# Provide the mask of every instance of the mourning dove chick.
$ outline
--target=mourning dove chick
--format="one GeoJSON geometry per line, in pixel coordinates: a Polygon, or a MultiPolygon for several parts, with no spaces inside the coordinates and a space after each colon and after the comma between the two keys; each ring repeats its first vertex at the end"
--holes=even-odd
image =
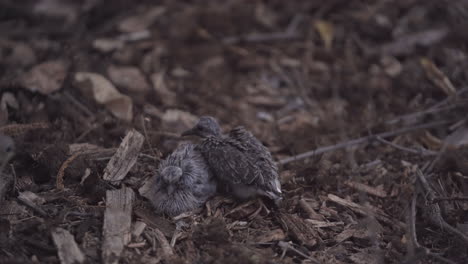
{"type": "Polygon", "coordinates": [[[227,135],[223,135],[220,127],[217,121],[213,117],[205,116],[200,118],[197,124],[191,129],[182,133],[183,136],[194,135],[204,139],[197,147],[202,154],[218,180],[229,187],[228,190],[233,196],[241,200],[245,200],[253,198],[259,195],[268,197],[276,202],[281,200],[281,187],[278,174],[278,169],[268,149],[248,131],[241,127],[234,128],[227,135]]]}
{"type": "Polygon", "coordinates": [[[186,143],[179,146],[176,150],[160,163],[156,177],[153,195],[150,200],[157,211],[164,213],[171,216],[175,216],[202,206],[216,191],[216,182],[205,161],[201,153],[196,150],[194,144],[186,143]]]}

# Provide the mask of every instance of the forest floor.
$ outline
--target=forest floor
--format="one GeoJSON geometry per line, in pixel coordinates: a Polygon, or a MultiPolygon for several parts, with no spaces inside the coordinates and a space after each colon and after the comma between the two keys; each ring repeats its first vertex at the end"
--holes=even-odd
{"type": "Polygon", "coordinates": [[[2,0],[0,6],[0,132],[14,137],[17,154],[4,169],[1,182],[8,186],[0,199],[0,263],[102,263],[369,263],[466,263],[468,256],[468,85],[468,1],[415,0],[331,1],[236,0],[216,1],[37,0],[25,1],[2,0]],[[209,200],[204,208],[173,218],[157,214],[140,192],[143,185],[155,172],[159,162],[181,142],[180,133],[192,126],[202,114],[217,117],[225,132],[238,125],[246,127],[268,147],[279,164],[284,200],[278,207],[267,200],[255,200],[242,203],[220,195],[209,200]],[[144,136],[143,143],[130,145],[136,149],[119,181],[108,181],[110,161],[116,159],[123,139],[136,131],[144,136]],[[108,219],[124,222],[122,229],[111,238],[122,245],[110,249],[108,219]]]}

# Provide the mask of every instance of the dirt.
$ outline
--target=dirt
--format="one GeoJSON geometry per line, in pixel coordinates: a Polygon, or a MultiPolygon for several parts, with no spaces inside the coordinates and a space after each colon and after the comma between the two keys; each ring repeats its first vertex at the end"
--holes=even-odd
{"type": "Polygon", "coordinates": [[[146,226],[142,233],[130,239],[119,258],[122,263],[467,263],[468,203],[467,111],[468,53],[466,29],[468,4],[464,1],[383,0],[371,1],[252,1],[242,0],[214,1],[137,1],[69,0],[5,1],[0,2],[0,131],[13,137],[17,146],[16,155],[4,170],[2,177],[12,180],[0,207],[0,263],[64,263],[52,234],[59,227],[69,231],[88,263],[102,263],[103,225],[107,191],[127,186],[136,193],[131,223],[143,222],[146,226]],[[210,200],[205,207],[177,219],[158,214],[137,190],[155,173],[159,162],[183,140],[178,136],[202,115],[217,117],[225,132],[238,125],[244,125],[267,146],[278,162],[308,151],[334,146],[315,155],[282,164],[280,168],[284,200],[279,206],[265,199],[241,202],[219,195],[210,200]],[[125,136],[133,128],[146,137],[136,164],[119,184],[103,181],[104,170],[125,136]],[[359,144],[352,143],[354,139],[364,138],[359,144]],[[415,128],[408,132],[399,129],[415,128]]]}

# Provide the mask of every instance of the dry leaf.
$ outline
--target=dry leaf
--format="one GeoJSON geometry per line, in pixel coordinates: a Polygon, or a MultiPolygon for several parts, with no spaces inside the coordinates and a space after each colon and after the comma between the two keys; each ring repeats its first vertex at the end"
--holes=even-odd
{"type": "Polygon", "coordinates": [[[120,119],[127,121],[131,121],[133,116],[132,110],[133,104],[132,99],[129,97],[120,93],[107,79],[102,76],[98,74],[85,72],[79,72],[75,74],[75,80],[78,86],[85,94],[90,93],[97,103],[105,105],[108,110],[115,116],[120,119]]]}
{"type": "Polygon", "coordinates": [[[456,94],[456,89],[448,78],[432,61],[427,58],[421,58],[420,62],[426,73],[426,76],[432,81],[434,85],[441,89],[449,96],[456,94]]]}
{"type": "Polygon", "coordinates": [[[108,73],[109,77],[114,84],[127,90],[131,92],[142,93],[148,92],[150,89],[150,87],[145,78],[145,77],[138,68],[130,66],[121,66],[123,67],[115,66],[110,66],[108,69],[108,73]]]}
{"type": "Polygon", "coordinates": [[[324,46],[327,51],[331,51],[332,47],[332,43],[334,38],[334,29],[333,24],[330,23],[325,21],[319,20],[314,23],[314,26],[319,33],[322,40],[324,44],[324,46]]]}
{"type": "Polygon", "coordinates": [[[196,116],[184,111],[176,109],[169,109],[163,114],[162,119],[162,125],[163,131],[166,131],[176,133],[180,133],[191,128],[195,125],[198,120],[196,116]]]}
{"type": "Polygon", "coordinates": [[[50,61],[39,64],[35,66],[20,79],[21,84],[30,91],[37,92],[47,95],[60,89],[67,74],[68,69],[68,65],[66,62],[59,60],[55,61],[50,61]]]}
{"type": "Polygon", "coordinates": [[[152,8],[148,10],[142,14],[138,14],[134,16],[127,18],[118,24],[118,29],[122,32],[133,32],[140,31],[144,30],[153,24],[159,16],[160,16],[166,11],[165,7],[158,6],[152,8]]]}

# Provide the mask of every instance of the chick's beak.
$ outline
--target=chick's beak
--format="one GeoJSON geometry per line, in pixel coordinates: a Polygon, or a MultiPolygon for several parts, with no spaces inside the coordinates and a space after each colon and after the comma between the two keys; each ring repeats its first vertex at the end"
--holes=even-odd
{"type": "Polygon", "coordinates": [[[197,135],[197,131],[196,128],[191,128],[193,129],[190,129],[182,133],[181,136],[184,136],[197,135]]]}

